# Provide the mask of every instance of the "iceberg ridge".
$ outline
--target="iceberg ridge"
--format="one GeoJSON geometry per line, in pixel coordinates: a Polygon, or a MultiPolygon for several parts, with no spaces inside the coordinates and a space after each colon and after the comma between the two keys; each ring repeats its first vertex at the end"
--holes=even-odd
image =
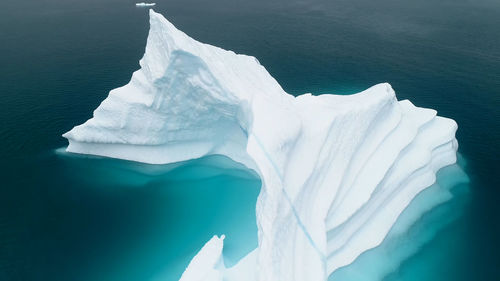
{"type": "Polygon", "coordinates": [[[295,97],[286,93],[279,84],[254,57],[239,54],[196,41],[175,27],[161,15],[150,10],[150,29],[144,56],[140,61],[141,68],[135,72],[127,85],[113,90],[94,112],[92,118],[63,135],[70,142],[66,151],[112,157],[155,164],[175,162],[215,154],[225,155],[256,171],[261,176],[262,186],[256,207],[259,247],[232,268],[224,268],[222,256],[223,238],[213,237],[188,266],[181,280],[286,280],[325,280],[334,271],[353,262],[360,254],[380,244],[399,216],[417,194],[434,183],[438,169],[456,162],[457,143],[455,136],[457,125],[453,120],[437,116],[435,110],[416,107],[408,100],[398,101],[391,86],[386,83],[376,85],[360,93],[348,96],[328,95],[315,96],[308,94],[295,97]]]}

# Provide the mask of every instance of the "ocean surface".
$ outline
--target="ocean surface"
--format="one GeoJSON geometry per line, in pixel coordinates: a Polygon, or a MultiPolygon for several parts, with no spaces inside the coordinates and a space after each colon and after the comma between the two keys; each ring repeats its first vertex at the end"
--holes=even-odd
{"type": "MultiPolygon", "coordinates": [[[[93,111],[112,89],[127,84],[144,51],[148,29],[147,9],[136,7],[130,0],[2,0],[0,13],[0,281],[120,281],[177,280],[193,255],[214,235],[226,234],[224,255],[230,265],[257,246],[255,205],[261,182],[254,173],[224,157],[213,156],[187,162],[156,166],[105,158],[80,156],[63,153],[67,142],[60,135],[91,117],[93,111]]],[[[435,108],[441,115],[457,120],[460,163],[444,170],[438,176],[439,185],[451,188],[454,197],[420,216],[418,210],[438,199],[439,190],[432,188],[420,195],[395,228],[390,240],[363,255],[352,265],[333,274],[330,280],[441,281],[469,280],[500,281],[500,172],[498,162],[500,154],[500,0],[443,0],[439,1],[299,0],[256,1],[228,0],[156,0],[154,9],[195,39],[256,57],[289,93],[299,95],[305,92],[351,94],[381,82],[390,82],[400,99],[409,99],[418,106],[435,108]]]]}

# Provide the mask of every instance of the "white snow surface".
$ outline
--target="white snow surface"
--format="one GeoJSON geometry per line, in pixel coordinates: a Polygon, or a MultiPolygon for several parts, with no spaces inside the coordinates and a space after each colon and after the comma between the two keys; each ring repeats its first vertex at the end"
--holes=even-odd
{"type": "Polygon", "coordinates": [[[181,277],[180,281],[222,281],[224,269],[224,265],[222,255],[224,235],[220,237],[215,236],[205,244],[198,254],[194,257],[181,277]]]}
{"type": "Polygon", "coordinates": [[[151,7],[156,5],[156,3],[151,3],[139,2],[141,3],[136,3],[136,6],[141,7],[151,7]]]}
{"type": "Polygon", "coordinates": [[[135,72],[127,85],[113,90],[94,112],[92,118],[63,135],[70,142],[66,151],[112,157],[156,164],[176,162],[214,154],[225,155],[255,170],[261,176],[262,186],[256,208],[259,247],[232,268],[225,269],[222,258],[223,238],[213,237],[193,260],[184,273],[181,280],[280,281],[326,280],[328,275],[340,267],[350,264],[363,252],[380,244],[400,214],[417,194],[434,183],[437,170],[456,161],[457,142],[455,136],[457,125],[453,120],[437,116],[435,110],[416,107],[408,100],[398,101],[389,83],[379,84],[357,94],[344,96],[307,94],[295,97],[286,93],[255,57],[239,54],[196,41],[175,27],[161,15],[150,10],[150,29],[144,56],[140,61],[141,68],[135,72]]]}

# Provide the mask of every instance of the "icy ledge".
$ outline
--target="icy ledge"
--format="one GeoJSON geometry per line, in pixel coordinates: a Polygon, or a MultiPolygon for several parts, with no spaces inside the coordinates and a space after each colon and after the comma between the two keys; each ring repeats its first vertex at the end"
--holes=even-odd
{"type": "Polygon", "coordinates": [[[263,181],[256,209],[259,247],[232,268],[225,269],[222,256],[223,238],[213,237],[193,260],[183,274],[182,280],[234,280],[303,281],[326,280],[327,276],[338,268],[352,263],[361,253],[380,244],[400,214],[417,194],[434,183],[437,170],[456,161],[457,143],[454,136],[458,125],[452,120],[436,116],[435,110],[416,107],[408,100],[398,101],[390,84],[379,84],[357,94],[346,96],[328,95],[314,96],[307,94],[296,97],[289,95],[254,57],[238,54],[196,41],[177,29],[161,15],[150,10],[150,29],[145,53],[140,62],[141,69],[135,72],[127,85],[113,90],[95,111],[93,118],[62,135],[69,140],[68,152],[99,155],[151,163],[169,163],[215,154],[226,155],[256,171],[263,181]]]}

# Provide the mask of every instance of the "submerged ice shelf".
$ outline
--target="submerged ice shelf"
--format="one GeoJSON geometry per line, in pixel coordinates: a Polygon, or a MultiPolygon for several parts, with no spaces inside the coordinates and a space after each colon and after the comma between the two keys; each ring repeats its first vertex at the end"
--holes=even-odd
{"type": "Polygon", "coordinates": [[[261,280],[278,281],[326,280],[331,273],[352,262],[364,252],[380,244],[403,211],[417,194],[434,183],[438,169],[456,162],[457,142],[455,138],[456,124],[453,120],[437,116],[435,110],[416,107],[408,100],[398,101],[389,83],[376,85],[360,93],[348,96],[326,95],[315,96],[307,94],[296,97],[289,95],[254,57],[239,54],[196,41],[177,29],[161,15],[150,10],[150,29],[144,56],[140,61],[141,69],[135,72],[127,85],[113,90],[95,111],[93,118],[62,135],[69,140],[68,152],[99,155],[156,164],[176,162],[214,154],[225,155],[257,172],[263,182],[256,208],[259,247],[231,268],[225,268],[222,255],[223,237],[213,237],[186,268],[181,280],[261,280]]]}

